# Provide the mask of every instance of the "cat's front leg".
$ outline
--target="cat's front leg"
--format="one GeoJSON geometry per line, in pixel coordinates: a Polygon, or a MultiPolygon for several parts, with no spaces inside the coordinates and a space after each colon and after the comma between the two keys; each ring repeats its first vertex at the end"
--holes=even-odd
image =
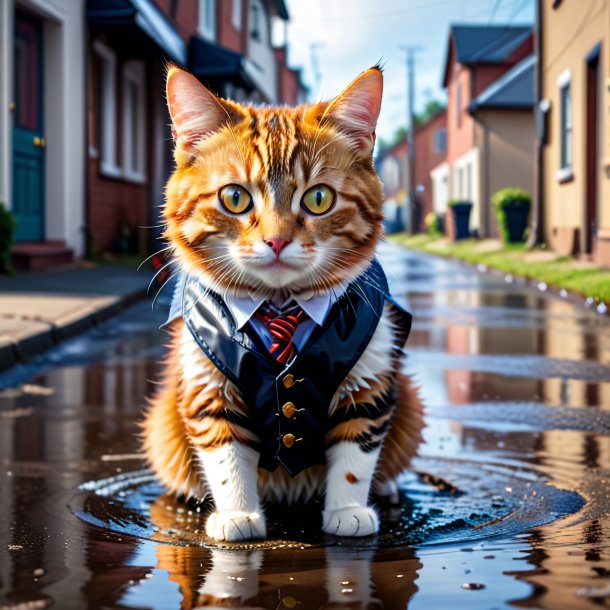
{"type": "Polygon", "coordinates": [[[258,469],[259,453],[243,443],[234,440],[217,447],[197,450],[208,488],[212,494],[216,509],[208,518],[206,525],[206,535],[220,541],[237,541],[255,538],[264,538],[266,534],[265,520],[258,492],[258,469]]]}
{"type": "Polygon", "coordinates": [[[380,447],[364,450],[358,442],[342,441],[330,447],[326,452],[327,468],[325,498],[322,529],[327,533],[339,536],[368,536],[376,533],[379,528],[379,519],[374,509],[368,505],[368,499],[380,452],[380,447]]]}

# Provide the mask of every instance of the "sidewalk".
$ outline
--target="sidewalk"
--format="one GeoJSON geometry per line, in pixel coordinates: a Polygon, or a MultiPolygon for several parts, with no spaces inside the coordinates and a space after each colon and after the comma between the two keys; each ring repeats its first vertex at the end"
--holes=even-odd
{"type": "Polygon", "coordinates": [[[144,268],[139,272],[132,268],[107,265],[72,267],[67,269],[42,272],[22,272],[12,277],[0,276],[0,371],[28,360],[59,342],[80,333],[117,313],[129,305],[145,297],[151,275],[150,268],[144,268]]]}

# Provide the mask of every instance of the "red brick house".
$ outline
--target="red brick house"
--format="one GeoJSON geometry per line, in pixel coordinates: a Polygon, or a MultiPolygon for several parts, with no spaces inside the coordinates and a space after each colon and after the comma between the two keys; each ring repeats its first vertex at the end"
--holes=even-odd
{"type": "Polygon", "coordinates": [[[417,125],[414,131],[414,185],[416,204],[416,211],[413,232],[418,232],[424,230],[423,221],[428,213],[435,211],[433,183],[431,173],[437,166],[445,161],[447,148],[447,113],[444,108],[430,118],[425,123],[417,125]]]}
{"type": "Polygon", "coordinates": [[[140,252],[159,249],[160,217],[164,185],[173,165],[169,119],[163,94],[165,67],[168,61],[188,69],[219,95],[239,101],[248,100],[273,103],[283,102],[294,103],[302,93],[299,74],[286,67],[286,50],[273,48],[271,37],[273,20],[288,20],[288,15],[284,0],[114,0],[88,0],[86,13],[88,21],[87,144],[88,153],[87,166],[86,208],[89,255],[105,251],[140,252]]]}
{"type": "MultiPolygon", "coordinates": [[[[472,202],[471,229],[484,236],[491,232],[491,216],[488,212],[489,200],[483,200],[482,185],[484,181],[481,170],[481,130],[473,113],[471,103],[485,93],[506,73],[518,64],[528,59],[533,50],[533,29],[529,26],[510,26],[452,25],[450,32],[442,83],[447,90],[447,164],[445,168],[449,199],[467,200],[472,202]]],[[[439,170],[435,175],[435,183],[444,177],[439,170]]],[[[527,146],[528,142],[522,141],[519,146],[527,146]]],[[[531,140],[532,148],[534,135],[532,131],[531,140]]]]}

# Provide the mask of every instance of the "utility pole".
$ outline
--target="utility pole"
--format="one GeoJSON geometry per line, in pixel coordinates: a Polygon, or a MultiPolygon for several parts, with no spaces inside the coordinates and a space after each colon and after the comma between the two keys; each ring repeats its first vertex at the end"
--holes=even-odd
{"type": "Polygon", "coordinates": [[[313,71],[314,73],[316,102],[321,96],[321,81],[322,75],[320,71],[317,53],[318,49],[325,47],[325,44],[321,42],[311,42],[310,45],[311,62],[313,71]]]}
{"type": "Polygon", "coordinates": [[[415,215],[415,186],[414,163],[415,159],[414,144],[415,111],[414,107],[415,93],[415,53],[421,50],[422,46],[400,46],[406,53],[407,104],[407,123],[406,146],[407,151],[406,160],[405,176],[408,181],[408,195],[406,192],[405,211],[404,218],[406,222],[406,228],[409,233],[414,233],[415,215]]]}

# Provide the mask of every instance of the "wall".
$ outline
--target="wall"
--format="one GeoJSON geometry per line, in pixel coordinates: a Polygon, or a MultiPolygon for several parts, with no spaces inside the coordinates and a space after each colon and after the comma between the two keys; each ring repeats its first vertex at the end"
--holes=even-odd
{"type": "Polygon", "coordinates": [[[416,193],[417,198],[423,203],[422,216],[422,221],[427,214],[433,210],[433,195],[431,171],[446,159],[446,150],[439,152],[435,151],[435,135],[438,129],[446,129],[447,123],[447,113],[443,111],[423,125],[416,127],[414,134],[414,182],[417,189],[420,185],[424,187],[424,191],[416,193]]]}
{"type": "MultiPolygon", "coordinates": [[[[184,40],[188,41],[191,35],[195,33],[197,29],[199,16],[199,0],[185,0],[174,2],[175,8],[175,12],[172,16],[171,11],[172,0],[152,0],[157,6],[173,24],[180,35],[184,40]]],[[[218,0],[221,5],[222,0],[218,0]]]]}
{"type": "Polygon", "coordinates": [[[566,240],[576,232],[582,253],[585,232],[586,186],[585,128],[586,124],[586,56],[598,42],[602,43],[599,68],[600,72],[600,105],[598,133],[600,146],[597,172],[598,180],[598,224],[599,230],[594,256],[598,261],[610,266],[610,166],[610,93],[609,88],[610,0],[583,0],[576,2],[562,1],[556,9],[552,9],[551,3],[539,1],[543,17],[543,33],[542,37],[543,69],[542,98],[550,101],[548,128],[548,142],[544,149],[543,173],[544,189],[545,233],[552,246],[560,251],[568,247],[566,240]],[[558,78],[566,69],[571,71],[573,137],[572,151],[573,165],[573,179],[561,183],[557,175],[560,158],[560,111],[558,78]]]}
{"type": "Polygon", "coordinates": [[[498,236],[498,231],[496,219],[491,206],[491,197],[498,190],[505,187],[521,187],[533,195],[534,181],[534,151],[535,129],[533,111],[515,110],[479,110],[476,115],[477,121],[476,138],[480,152],[480,188],[482,207],[481,228],[488,236],[498,236]]]}
{"type": "Polygon", "coordinates": [[[470,150],[474,143],[473,131],[474,127],[472,117],[467,113],[467,108],[471,100],[470,98],[471,76],[469,68],[456,63],[452,61],[448,86],[447,119],[448,140],[447,161],[451,164],[470,150]],[[458,127],[457,98],[458,85],[461,85],[460,125],[458,127]]]}

